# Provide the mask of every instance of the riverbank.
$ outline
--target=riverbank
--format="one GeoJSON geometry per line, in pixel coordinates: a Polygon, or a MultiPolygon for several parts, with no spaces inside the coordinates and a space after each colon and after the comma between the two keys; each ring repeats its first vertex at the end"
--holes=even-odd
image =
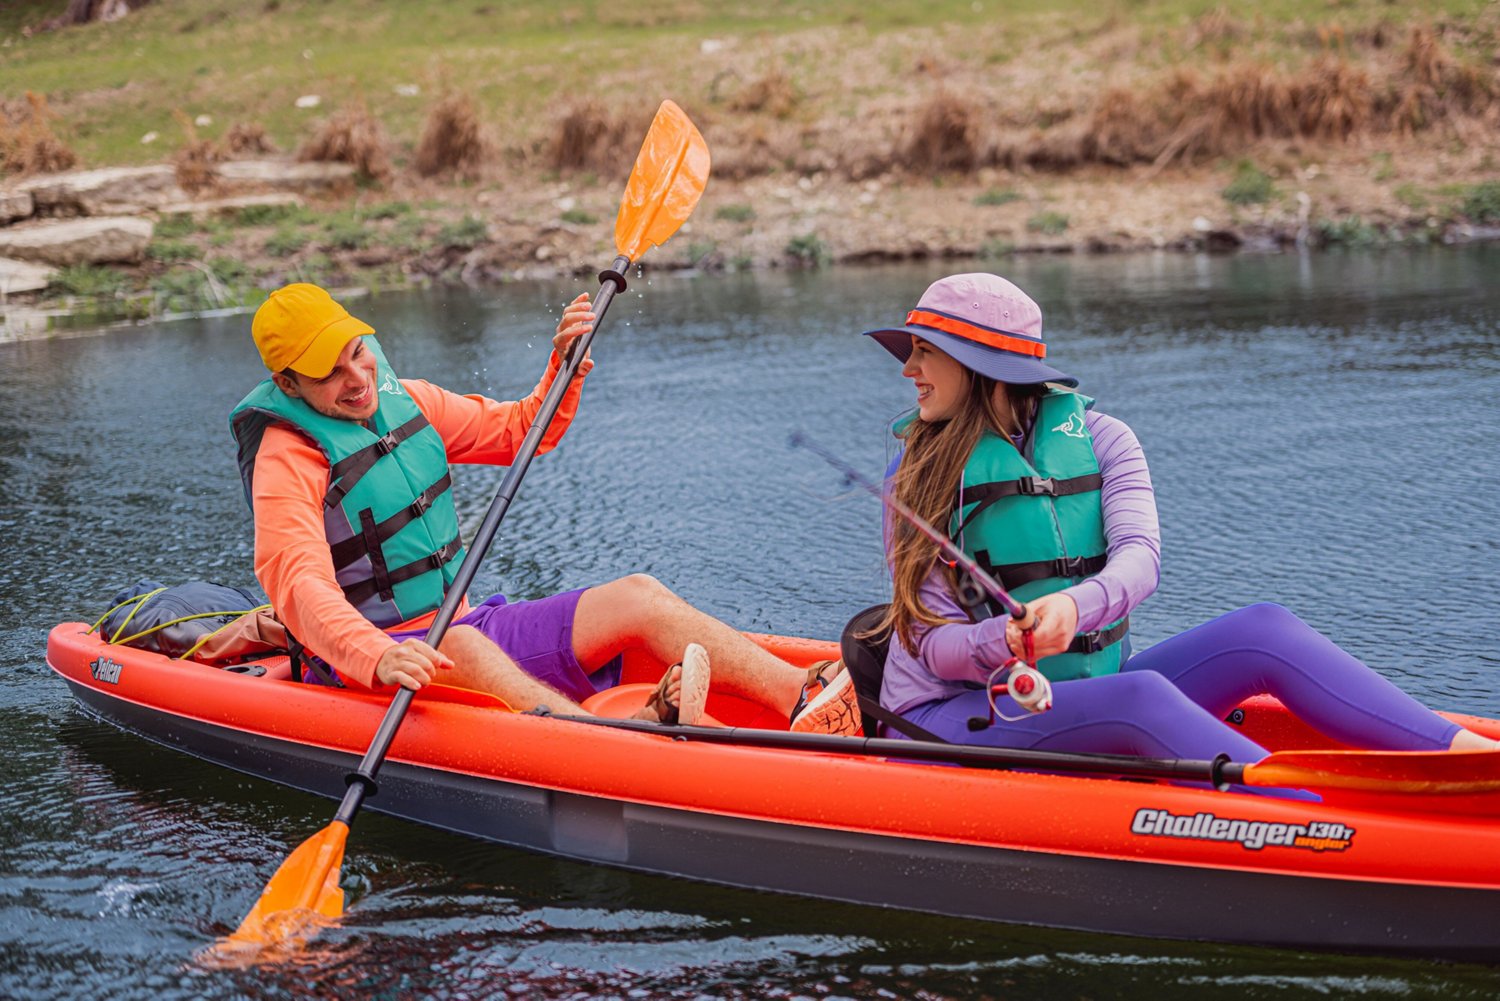
{"type": "MultiPolygon", "coordinates": [[[[784,2],[717,14],[671,4],[650,17],[526,2],[495,9],[391,3],[352,24],[316,4],[285,2],[220,18],[204,0],[141,7],[120,21],[31,34],[14,11],[0,14],[6,92],[36,89],[28,108],[8,104],[10,159],[0,196],[43,167],[170,164],[185,198],[213,201],[221,174],[244,157],[343,162],[351,183],[301,192],[280,202],[190,210],[164,199],[134,210],[151,228],[109,263],[37,253],[30,263],[52,269],[28,291],[0,287],[0,340],[49,335],[64,325],[250,306],[285,280],[377,289],[593,273],[612,256],[612,223],[630,161],[654,102],[670,94],[696,119],[714,154],[714,174],[696,214],[647,266],[701,271],[820,267],[937,257],[1002,271],[1011,254],[1162,250],[1235,252],[1500,239],[1500,3],[1390,4],[1351,0],[1312,16],[1296,5],[1247,9],[1171,0],[1115,8],[1068,2],[993,10],[975,4],[831,3],[809,11],[784,2]],[[159,78],[140,75],[142,59],[160,68],[159,78]]],[[[9,228],[50,226],[74,210],[52,208],[9,228]]]]}
{"type": "MultiPolygon", "coordinates": [[[[1256,182],[1266,190],[1265,199],[1244,204],[1226,197],[1246,175],[1229,167],[1161,172],[1090,169],[1061,177],[983,168],[970,178],[923,182],[897,176],[853,182],[827,175],[711,181],[702,204],[676,237],[645,259],[649,269],[711,271],[838,267],[899,260],[948,259],[957,267],[1005,271],[1007,259],[1026,254],[1159,251],[1268,252],[1409,244],[1457,244],[1500,239],[1500,225],[1485,221],[1500,203],[1500,184],[1449,182],[1465,170],[1418,148],[1403,156],[1345,148],[1308,165],[1293,164],[1256,182]]],[[[251,206],[211,216],[169,215],[160,220],[139,263],[65,267],[51,290],[9,295],[0,304],[0,341],[50,336],[81,326],[252,306],[269,290],[291,280],[384,290],[438,283],[484,285],[519,279],[591,274],[610,260],[618,189],[601,181],[560,178],[519,189],[467,191],[434,185],[400,185],[279,205],[251,206]]]]}

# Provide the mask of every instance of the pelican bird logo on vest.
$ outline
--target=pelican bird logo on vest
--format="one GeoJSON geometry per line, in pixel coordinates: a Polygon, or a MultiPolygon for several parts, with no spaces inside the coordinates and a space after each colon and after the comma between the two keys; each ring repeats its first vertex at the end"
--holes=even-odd
{"type": "Polygon", "coordinates": [[[379,387],[379,392],[400,396],[405,395],[404,391],[399,382],[394,375],[387,373],[379,387]]]}
{"type": "Polygon", "coordinates": [[[1052,429],[1055,432],[1060,432],[1068,436],[1076,438],[1084,438],[1087,433],[1082,418],[1071,414],[1065,422],[1052,429]]]}

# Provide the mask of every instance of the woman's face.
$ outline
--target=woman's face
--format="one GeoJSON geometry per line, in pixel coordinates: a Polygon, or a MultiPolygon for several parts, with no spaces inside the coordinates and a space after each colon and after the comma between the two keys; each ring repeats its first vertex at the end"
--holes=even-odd
{"type": "Polygon", "coordinates": [[[921,420],[931,422],[949,419],[957,412],[968,388],[969,377],[966,369],[958,362],[922,338],[913,335],[911,354],[902,370],[903,375],[913,380],[917,395],[918,414],[921,420]]]}

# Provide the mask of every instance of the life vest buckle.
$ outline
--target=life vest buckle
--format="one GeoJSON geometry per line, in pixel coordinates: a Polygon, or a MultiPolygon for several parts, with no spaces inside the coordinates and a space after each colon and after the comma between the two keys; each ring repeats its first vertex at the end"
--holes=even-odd
{"type": "Polygon", "coordinates": [[[372,447],[379,455],[384,456],[390,454],[396,447],[399,442],[399,440],[392,431],[378,438],[372,447]]]}
{"type": "Polygon", "coordinates": [[[1053,496],[1056,492],[1056,480],[1051,477],[1023,477],[1018,481],[1019,493],[1026,496],[1053,496]]]}
{"type": "Polygon", "coordinates": [[[1081,652],[1088,654],[1096,653],[1105,648],[1106,644],[1101,641],[1102,631],[1097,630],[1089,633],[1078,634],[1072,644],[1077,645],[1081,642],[1082,648],[1081,652]]]}
{"type": "Polygon", "coordinates": [[[421,517],[431,506],[433,500],[424,494],[420,496],[409,506],[409,510],[414,517],[421,517]]]}
{"type": "Polygon", "coordinates": [[[1081,577],[1089,575],[1085,557],[1059,558],[1056,565],[1059,577],[1081,577]]]}

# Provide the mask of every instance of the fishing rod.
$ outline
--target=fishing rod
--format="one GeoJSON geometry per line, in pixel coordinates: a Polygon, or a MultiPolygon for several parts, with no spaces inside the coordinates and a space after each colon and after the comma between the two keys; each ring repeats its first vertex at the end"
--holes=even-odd
{"type": "Polygon", "coordinates": [[[794,432],[787,441],[792,448],[807,448],[841,473],[846,485],[858,486],[877,498],[888,509],[910,524],[935,545],[948,565],[962,569],[958,584],[960,602],[971,609],[982,606],[983,595],[988,595],[1008,613],[1020,629],[1025,649],[1025,657],[1014,657],[993,671],[988,685],[990,717],[974,717],[969,720],[970,730],[979,730],[993,724],[996,717],[1010,721],[1023,717],[1009,717],[999,712],[993,699],[996,693],[1008,695],[1030,714],[1045,711],[1053,706],[1050,682],[1035,667],[1032,631],[1037,623],[1036,613],[1012,597],[1000,583],[948,537],[889,491],[882,489],[852,466],[801,432],[794,432]],[[997,683],[997,676],[1008,671],[1006,683],[997,683]]]}

